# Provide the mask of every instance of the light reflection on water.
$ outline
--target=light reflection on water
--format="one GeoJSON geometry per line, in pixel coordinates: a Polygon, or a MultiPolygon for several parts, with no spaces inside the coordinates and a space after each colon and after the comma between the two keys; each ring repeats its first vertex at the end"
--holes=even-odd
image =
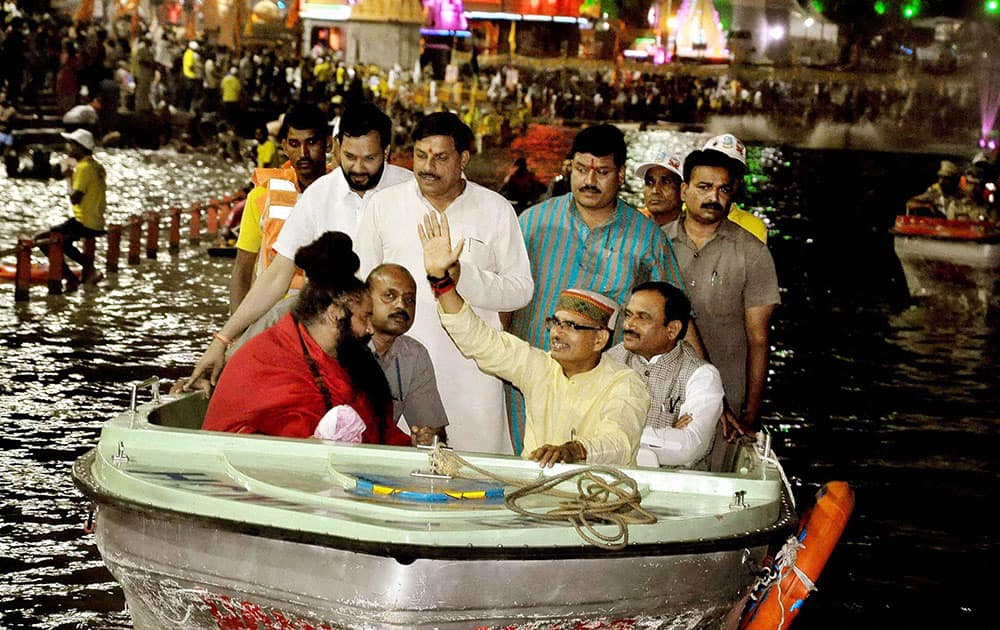
{"type": "MultiPolygon", "coordinates": [[[[143,259],[138,267],[127,266],[123,256],[120,274],[107,277],[99,287],[61,296],[47,296],[44,287],[33,287],[29,303],[12,304],[12,284],[0,285],[0,341],[5,369],[0,376],[0,405],[5,422],[4,436],[0,438],[0,482],[3,486],[0,567],[0,627],[111,628],[130,626],[121,592],[104,567],[91,537],[82,533],[87,510],[70,477],[71,462],[95,442],[102,421],[128,404],[128,384],[153,374],[180,374],[192,363],[206,330],[211,330],[227,310],[222,285],[230,261],[213,260],[185,243],[174,257],[162,250],[155,261],[143,259]]],[[[246,167],[221,164],[209,156],[113,150],[96,155],[108,170],[109,188],[108,222],[125,222],[129,215],[151,209],[162,211],[235,191],[246,180],[246,167]]],[[[7,200],[0,236],[0,250],[12,247],[19,235],[31,235],[68,217],[65,183],[0,179],[0,196],[7,200]]],[[[103,243],[98,248],[99,265],[103,259],[103,243]]]]}
{"type": "MultiPolygon", "coordinates": [[[[992,529],[983,517],[993,492],[997,438],[998,329],[986,318],[920,307],[892,316],[887,306],[893,285],[891,242],[882,237],[885,218],[868,207],[823,204],[852,178],[853,157],[752,146],[750,159],[761,176],[745,206],[763,213],[772,227],[771,247],[778,265],[784,304],[775,315],[767,420],[802,507],[825,480],[845,479],[855,487],[859,504],[843,541],[796,624],[797,628],[900,626],[942,618],[948,627],[968,626],[987,609],[974,591],[955,583],[954,575],[979,575],[975,550],[992,550],[992,529]],[[851,236],[850,248],[866,255],[843,256],[841,240],[851,236]]],[[[29,303],[12,305],[12,285],[0,285],[0,346],[5,369],[0,372],[0,407],[5,427],[0,439],[0,574],[0,627],[83,628],[129,627],[121,594],[101,562],[92,538],[81,534],[87,506],[71,483],[70,463],[94,443],[102,422],[128,404],[129,384],[153,375],[174,379],[185,374],[227,314],[226,279],[231,261],[211,259],[184,241],[180,252],[130,267],[122,260],[120,274],[105,279],[99,288],[51,298],[38,286],[29,303]]],[[[160,210],[233,191],[244,182],[246,170],[204,156],[132,151],[100,152],[115,194],[108,220],[118,222],[153,206],[160,210]]],[[[18,235],[34,233],[65,218],[65,183],[0,180],[0,194],[7,202],[0,230],[0,250],[12,247],[18,235]]],[[[661,143],[680,153],[703,143],[707,135],[645,132],[629,135],[633,155],[629,170],[661,143]]],[[[889,165],[879,181],[902,195],[916,157],[885,155],[889,165]]],[[[635,200],[637,181],[630,179],[630,199],[635,200]]],[[[895,205],[875,208],[890,215],[895,205]]]]}

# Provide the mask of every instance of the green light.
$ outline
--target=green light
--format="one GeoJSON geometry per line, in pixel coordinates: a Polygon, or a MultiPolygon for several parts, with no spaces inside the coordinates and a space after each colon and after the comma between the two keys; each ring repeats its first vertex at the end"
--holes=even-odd
{"type": "Polygon", "coordinates": [[[819,13],[823,12],[824,7],[823,3],[818,0],[812,0],[811,5],[814,10],[819,13]]]}
{"type": "Polygon", "coordinates": [[[884,15],[887,9],[884,0],[877,0],[874,5],[874,11],[879,15],[884,15]]]}
{"type": "Polygon", "coordinates": [[[994,15],[1000,12],[1000,0],[987,0],[984,5],[985,11],[989,14],[994,15]]]}

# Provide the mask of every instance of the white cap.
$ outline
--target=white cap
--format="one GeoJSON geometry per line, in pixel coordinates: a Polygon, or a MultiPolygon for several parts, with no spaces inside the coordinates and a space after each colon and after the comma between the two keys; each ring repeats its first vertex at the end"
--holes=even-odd
{"type": "Polygon", "coordinates": [[[683,181],[682,165],[681,160],[676,157],[665,152],[659,152],[654,159],[654,161],[641,164],[635,169],[635,175],[641,179],[643,179],[648,170],[655,166],[660,166],[674,173],[683,181]]]}
{"type": "Polygon", "coordinates": [[[744,144],[737,138],[734,135],[726,133],[709,139],[703,147],[703,150],[711,150],[720,152],[730,158],[739,161],[745,168],[746,164],[746,150],[744,144]]]}
{"type": "Polygon", "coordinates": [[[197,41],[191,41],[189,42],[188,47],[192,50],[198,50],[199,46],[197,41]]]}
{"type": "Polygon", "coordinates": [[[95,146],[95,142],[92,133],[83,129],[77,129],[71,133],[61,132],[60,135],[65,139],[76,143],[88,150],[92,152],[95,146]]]}

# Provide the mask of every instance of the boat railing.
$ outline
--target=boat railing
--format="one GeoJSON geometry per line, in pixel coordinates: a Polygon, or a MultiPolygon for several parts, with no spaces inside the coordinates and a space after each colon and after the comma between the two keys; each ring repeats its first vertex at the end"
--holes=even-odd
{"type": "Polygon", "coordinates": [[[906,214],[907,215],[897,215],[893,232],[900,235],[927,236],[947,239],[980,240],[996,236],[1000,231],[997,225],[990,221],[959,220],[906,214]]]}

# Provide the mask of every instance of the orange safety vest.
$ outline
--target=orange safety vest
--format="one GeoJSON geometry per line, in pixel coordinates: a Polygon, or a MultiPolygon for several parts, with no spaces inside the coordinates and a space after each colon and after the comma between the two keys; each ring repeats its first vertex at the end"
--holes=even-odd
{"type": "MultiPolygon", "coordinates": [[[[252,181],[256,187],[265,187],[267,191],[264,197],[264,202],[260,212],[261,243],[257,259],[257,278],[269,266],[277,254],[273,248],[283,225],[289,216],[300,194],[294,169],[290,168],[256,168],[253,174],[252,181]]],[[[294,289],[301,289],[305,282],[302,270],[297,268],[289,288],[294,289]]]]}

